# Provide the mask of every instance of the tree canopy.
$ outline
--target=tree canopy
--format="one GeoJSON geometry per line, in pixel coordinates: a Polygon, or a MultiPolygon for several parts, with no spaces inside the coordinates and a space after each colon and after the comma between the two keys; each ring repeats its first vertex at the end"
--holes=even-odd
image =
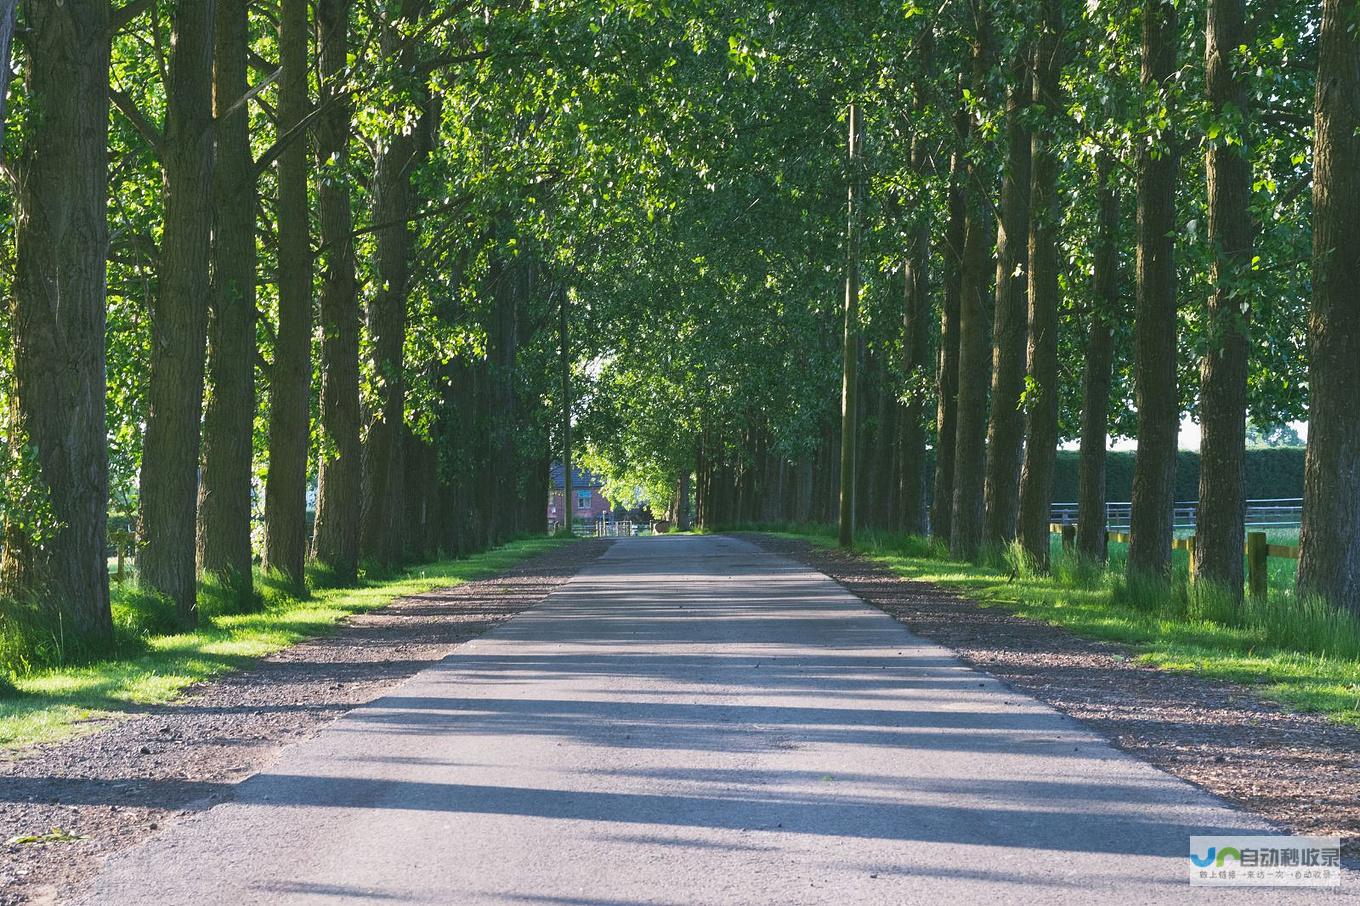
{"type": "Polygon", "coordinates": [[[175,601],[185,624],[196,620],[196,583],[207,572],[250,594],[255,569],[352,583],[364,569],[483,547],[544,526],[549,462],[563,457],[564,423],[575,422],[575,448],[618,489],[640,489],[658,510],[688,503],[691,479],[700,522],[833,521],[844,498],[852,524],[936,534],[960,557],[1016,539],[1045,564],[1054,449],[1067,441],[1082,446],[1082,552],[1104,558],[1104,453],[1110,435],[1138,438],[1132,570],[1168,570],[1176,431],[1183,416],[1205,424],[1198,572],[1241,589],[1242,450],[1283,423],[1311,418],[1301,590],[1360,608],[1356,294],[1352,129],[1342,102],[1358,51],[1349,3],[1290,0],[967,0],[930,7],[907,2],[473,2],[469,0],[73,0],[56,4],[0,2],[0,21],[15,25],[4,128],[2,360],[4,596],[62,616],[94,642],[109,635],[107,556],[120,530],[135,531],[141,585],[175,601]],[[860,117],[862,156],[847,151],[850,109],[860,117]],[[842,447],[854,456],[854,487],[841,487],[842,447]]]}

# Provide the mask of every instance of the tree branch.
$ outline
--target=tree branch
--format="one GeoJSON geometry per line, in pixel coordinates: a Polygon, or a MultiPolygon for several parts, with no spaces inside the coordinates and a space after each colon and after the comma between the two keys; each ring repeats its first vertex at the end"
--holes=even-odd
{"type": "Polygon", "coordinates": [[[236,101],[228,108],[217,116],[218,120],[223,120],[230,116],[243,106],[255,98],[281,75],[281,67],[269,74],[257,84],[250,88],[236,101]]]}
{"type": "Polygon", "coordinates": [[[157,127],[142,114],[131,97],[124,91],[118,89],[110,88],[109,94],[115,105],[147,142],[151,145],[158,155],[162,152],[164,137],[157,127]]]}
{"type": "Polygon", "coordinates": [[[255,165],[257,176],[267,170],[292,143],[303,135],[318,118],[340,99],[347,97],[351,92],[347,90],[330,96],[317,105],[307,114],[285,132],[260,156],[255,165]]]}
{"type": "Polygon", "coordinates": [[[471,193],[465,193],[441,204],[429,206],[422,210],[404,217],[373,224],[354,230],[352,237],[357,237],[378,231],[389,227],[418,222],[430,217],[459,210],[465,207],[472,199],[471,193]]]}
{"type": "Polygon", "coordinates": [[[264,75],[272,73],[280,67],[263,57],[252,49],[248,53],[248,64],[251,68],[264,75]]]}
{"type": "Polygon", "coordinates": [[[419,73],[423,75],[431,73],[437,70],[480,60],[491,57],[492,51],[488,50],[458,55],[443,55],[425,60],[418,63],[416,68],[419,73]]]}
{"type": "Polygon", "coordinates": [[[110,34],[116,34],[131,23],[135,19],[150,9],[155,0],[130,0],[110,13],[110,34]]]}

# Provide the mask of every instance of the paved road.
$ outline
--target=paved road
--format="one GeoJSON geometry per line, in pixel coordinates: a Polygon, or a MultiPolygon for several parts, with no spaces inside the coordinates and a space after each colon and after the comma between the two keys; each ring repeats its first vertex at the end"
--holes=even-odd
{"type": "MultiPolygon", "coordinates": [[[[817,903],[1284,902],[1280,891],[1207,891],[1186,886],[1189,833],[1268,830],[1190,786],[1114,750],[1079,724],[971,669],[850,595],[824,576],[729,537],[665,537],[623,541],[536,609],[517,617],[304,743],[285,750],[273,768],[242,783],[234,800],[187,820],[105,867],[89,900],[99,903],[191,902],[633,904],[817,903]]],[[[1338,897],[1302,892],[1299,902],[1339,902],[1338,897]]]]}

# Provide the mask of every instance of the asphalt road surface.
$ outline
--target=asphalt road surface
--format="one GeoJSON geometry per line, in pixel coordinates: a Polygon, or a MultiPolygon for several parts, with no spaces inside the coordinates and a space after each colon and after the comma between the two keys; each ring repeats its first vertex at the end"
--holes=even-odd
{"type": "Polygon", "coordinates": [[[696,904],[1352,902],[1352,891],[1210,890],[1189,887],[1189,834],[1272,832],[1270,827],[1117,750],[1081,725],[969,668],[816,572],[732,538],[673,536],[622,541],[551,597],[282,755],[271,769],[240,784],[233,799],[190,818],[107,864],[89,893],[88,903],[351,903],[696,904]]]}

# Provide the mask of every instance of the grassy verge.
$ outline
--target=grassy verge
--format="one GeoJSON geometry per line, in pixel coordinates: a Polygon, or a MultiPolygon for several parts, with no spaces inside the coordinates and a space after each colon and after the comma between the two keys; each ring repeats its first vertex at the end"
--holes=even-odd
{"type": "Polygon", "coordinates": [[[357,587],[317,589],[304,599],[290,595],[266,576],[258,579],[263,607],[247,613],[221,612],[221,597],[208,588],[201,597],[201,627],[192,633],[161,634],[172,614],[163,603],[128,589],[115,592],[114,610],[120,645],[114,656],[75,665],[25,668],[22,661],[12,679],[10,695],[0,694],[0,750],[72,736],[93,721],[114,716],[134,706],[168,701],[189,685],[223,672],[249,666],[254,660],[302,640],[330,632],[346,616],[383,607],[392,600],[494,575],[529,557],[569,542],[558,537],[521,540],[463,559],[424,564],[382,579],[367,579],[357,587]]]}
{"type": "MultiPolygon", "coordinates": [[[[869,532],[860,534],[856,548],[860,554],[904,577],[929,582],[963,593],[985,606],[1001,606],[1017,615],[1057,625],[1089,638],[1121,642],[1132,646],[1141,660],[1161,667],[1254,686],[1261,697],[1300,711],[1319,712],[1342,723],[1360,725],[1360,621],[1313,602],[1296,600],[1292,592],[1293,562],[1271,563],[1271,592],[1262,602],[1249,600],[1239,609],[1224,596],[1186,582],[1184,552],[1178,552],[1176,578],[1168,585],[1141,587],[1126,582],[1123,573],[1124,550],[1113,547],[1108,569],[1065,556],[1056,541],[1051,575],[1041,576],[1025,568],[1010,551],[992,552],[975,563],[951,562],[941,550],[919,537],[869,532]]],[[[836,545],[832,526],[746,526],[828,547],[836,545]]]]}

